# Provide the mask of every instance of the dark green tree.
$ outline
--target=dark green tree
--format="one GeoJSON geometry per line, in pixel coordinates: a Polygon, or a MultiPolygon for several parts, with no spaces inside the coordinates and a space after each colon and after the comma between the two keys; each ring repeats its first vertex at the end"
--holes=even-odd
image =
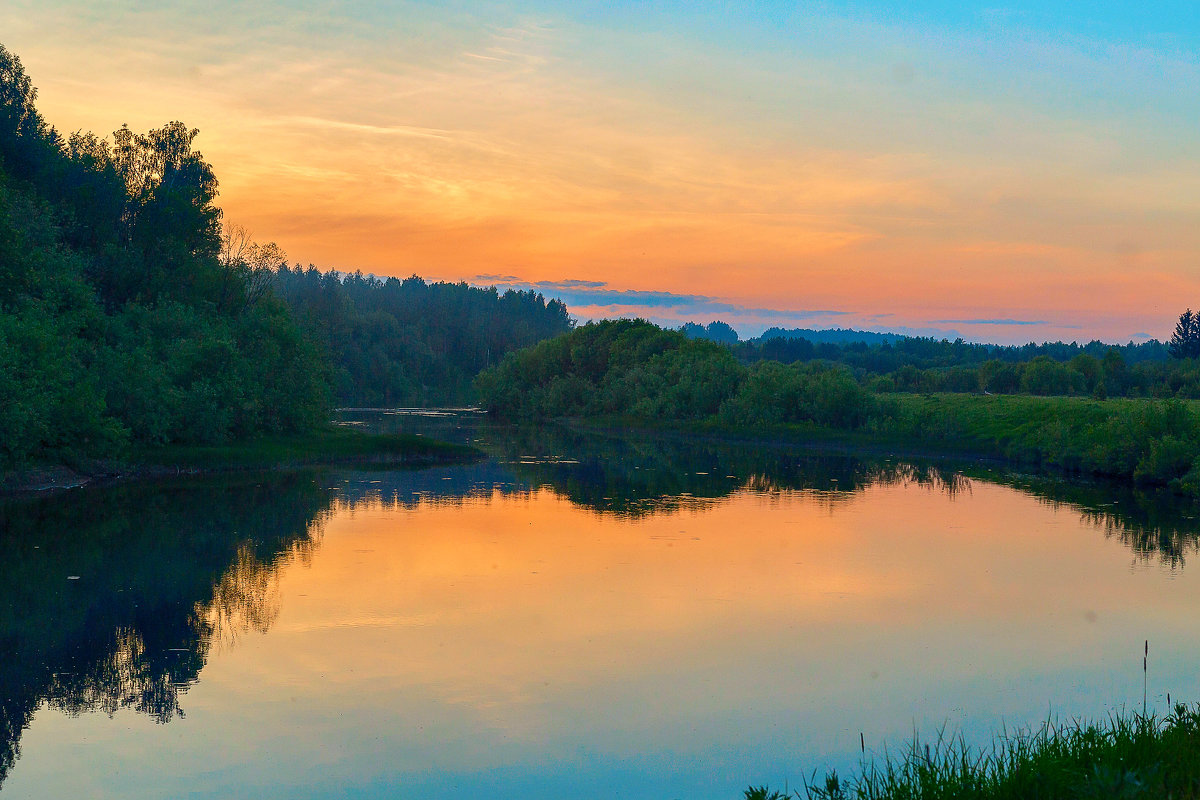
{"type": "Polygon", "coordinates": [[[123,244],[133,259],[122,266],[122,278],[114,288],[119,300],[190,296],[219,303],[225,288],[217,262],[221,249],[221,211],[214,205],[218,184],[210,165],[191,146],[198,132],[177,121],[143,135],[134,133],[126,125],[113,133],[112,163],[126,185],[127,200],[122,218],[123,244]]]}
{"type": "Polygon", "coordinates": [[[1189,307],[1180,317],[1168,346],[1171,356],[1178,358],[1194,358],[1200,356],[1200,314],[1194,314],[1189,307]]]}
{"type": "Polygon", "coordinates": [[[316,344],[298,327],[288,310],[269,290],[269,278],[284,256],[270,244],[223,251],[213,170],[191,146],[197,132],[176,121],[142,136],[122,127],[111,143],[81,131],[64,138],[45,122],[35,107],[36,91],[16,56],[0,45],[0,471],[40,462],[72,463],[81,458],[121,456],[132,445],[226,441],[263,432],[299,431],[326,422],[329,371],[316,344]]]}
{"type": "MultiPolygon", "coordinates": [[[[470,381],[482,370],[500,362],[507,353],[570,330],[572,324],[564,304],[531,291],[507,291],[441,282],[427,283],[419,277],[381,279],[358,272],[346,275],[277,264],[283,257],[277,248],[239,248],[236,225],[227,236],[228,260],[259,265],[250,274],[271,271],[274,291],[287,303],[314,340],[322,342],[333,363],[337,402],[351,406],[443,405],[474,402],[470,381]]],[[[563,384],[557,391],[566,392],[570,386],[563,384]]]]}

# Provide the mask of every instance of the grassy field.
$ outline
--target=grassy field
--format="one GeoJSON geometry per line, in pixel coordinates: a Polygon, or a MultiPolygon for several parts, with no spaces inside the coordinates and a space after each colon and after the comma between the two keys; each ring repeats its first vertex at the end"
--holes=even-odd
{"type": "Polygon", "coordinates": [[[783,800],[790,797],[819,800],[1074,800],[1078,798],[1157,798],[1181,800],[1200,798],[1200,707],[1177,705],[1166,718],[1137,715],[1116,716],[1102,723],[1075,722],[1060,726],[1047,723],[1038,730],[999,738],[986,750],[976,751],[957,741],[943,741],[931,746],[912,743],[901,758],[865,762],[860,774],[847,780],[831,772],[825,779],[789,794],[762,787],[750,787],[744,794],[745,800],[783,800]]]}

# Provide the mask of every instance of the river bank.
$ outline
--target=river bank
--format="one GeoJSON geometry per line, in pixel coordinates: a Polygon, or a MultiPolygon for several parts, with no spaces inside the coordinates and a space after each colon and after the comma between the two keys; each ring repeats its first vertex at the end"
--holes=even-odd
{"type": "Polygon", "coordinates": [[[1200,452],[1200,419],[1194,402],[1146,399],[1097,400],[1071,397],[1001,396],[945,393],[925,395],[894,393],[872,397],[872,413],[850,426],[814,421],[741,424],[720,413],[693,420],[654,419],[633,415],[565,418],[570,426],[603,431],[635,431],[706,437],[729,443],[801,446],[825,452],[947,460],[1005,466],[1063,476],[1088,476],[1145,488],[1165,488],[1181,496],[1200,497],[1200,471],[1195,453],[1200,452]]]}
{"type": "Polygon", "coordinates": [[[213,445],[173,445],[139,449],[123,459],[80,459],[61,464],[44,463],[0,474],[0,494],[59,490],[95,484],[166,477],[174,475],[248,471],[282,471],[320,465],[419,466],[473,461],[483,456],[476,448],[439,441],[418,435],[366,433],[335,424],[308,433],[259,437],[244,441],[213,445]]]}

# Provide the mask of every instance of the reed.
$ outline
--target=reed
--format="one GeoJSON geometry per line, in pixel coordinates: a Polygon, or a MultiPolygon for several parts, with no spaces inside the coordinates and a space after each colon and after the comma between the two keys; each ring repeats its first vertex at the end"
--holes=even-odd
{"type": "Polygon", "coordinates": [[[831,771],[821,782],[811,781],[790,795],[773,791],[764,785],[745,790],[745,800],[783,800],[794,796],[803,800],[1047,800],[1086,798],[1173,798],[1183,800],[1200,798],[1200,706],[1177,704],[1164,718],[1151,714],[1116,714],[1101,722],[1071,721],[1062,725],[1051,719],[1037,728],[999,735],[989,748],[974,749],[961,738],[939,736],[931,745],[914,739],[900,756],[864,761],[859,776],[846,779],[831,771]]]}

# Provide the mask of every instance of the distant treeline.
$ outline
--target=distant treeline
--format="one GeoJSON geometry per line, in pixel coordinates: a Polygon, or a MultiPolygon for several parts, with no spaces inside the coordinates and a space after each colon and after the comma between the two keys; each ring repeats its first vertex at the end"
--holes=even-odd
{"type": "Polygon", "coordinates": [[[1148,484],[1170,484],[1180,491],[1200,494],[1200,420],[1195,405],[1177,399],[1108,401],[1061,397],[983,397],[980,392],[999,374],[1007,376],[1006,391],[1048,395],[1119,393],[1143,388],[1133,378],[1154,367],[1183,382],[1177,391],[1167,382],[1154,384],[1152,394],[1173,398],[1200,396],[1200,366],[1196,359],[1141,363],[1130,369],[1115,348],[1100,359],[1085,353],[1064,364],[1042,354],[1025,363],[1008,364],[993,358],[978,367],[921,370],[905,366],[896,375],[911,371],[919,378],[952,375],[963,382],[959,395],[926,395],[933,388],[913,384],[897,387],[894,379],[829,361],[740,363],[731,348],[705,339],[694,339],[638,319],[592,323],[506,357],[501,364],[480,374],[476,386],[489,412],[512,418],[623,416],[652,421],[695,421],[730,429],[765,429],[780,426],[859,432],[886,440],[941,447],[1129,479],[1148,484]]]}
{"type": "Polygon", "coordinates": [[[1083,354],[1101,358],[1113,349],[1129,364],[1151,361],[1167,361],[1170,356],[1168,346],[1157,340],[1121,345],[1111,345],[1096,340],[1083,345],[1074,342],[1032,343],[1021,345],[1005,345],[969,343],[960,338],[951,340],[928,337],[895,336],[873,342],[853,341],[834,342],[798,335],[772,335],[773,328],[759,338],[740,343],[736,347],[740,359],[746,362],[768,359],[790,362],[817,358],[845,363],[877,372],[888,372],[907,365],[922,368],[978,365],[992,359],[1008,363],[1026,362],[1041,356],[1065,362],[1083,354]]]}
{"type": "Polygon", "coordinates": [[[417,277],[380,279],[358,273],[348,275],[282,266],[273,275],[273,287],[312,337],[323,345],[332,361],[334,391],[338,403],[347,406],[420,406],[464,404],[473,400],[472,382],[478,371],[495,364],[507,353],[568,331],[572,324],[564,304],[531,291],[507,291],[500,295],[494,287],[485,289],[458,283],[428,283],[417,277]]]}
{"type": "Polygon", "coordinates": [[[256,289],[259,277],[245,261],[223,257],[220,211],[214,204],[218,180],[192,144],[197,132],[176,121],[142,136],[122,126],[109,142],[86,132],[62,136],[35,109],[36,92],[17,58],[0,45],[0,469],[34,459],[113,455],[134,444],[220,440],[262,431],[298,430],[326,420],[329,406],[324,363],[280,302],[256,289]]]}
{"type": "MultiPolygon", "coordinates": [[[[751,342],[760,342],[775,338],[790,339],[803,338],[812,343],[850,344],[859,343],[870,345],[894,342],[901,339],[912,338],[902,334],[896,333],[865,331],[838,328],[830,329],[815,329],[770,327],[759,337],[745,340],[751,342]]],[[[694,322],[685,323],[679,330],[692,338],[705,338],[729,344],[737,343],[741,339],[736,330],[723,321],[716,320],[706,325],[701,325],[694,322]]]]}
{"type": "Polygon", "coordinates": [[[887,332],[862,331],[853,329],[806,329],[800,328],[788,329],[773,327],[768,329],[756,340],[763,341],[775,338],[803,338],[815,343],[849,344],[860,343],[869,345],[895,342],[902,339],[915,338],[903,334],[887,332]]]}
{"type": "Polygon", "coordinates": [[[1116,349],[1127,364],[1149,361],[1166,361],[1171,354],[1169,345],[1154,339],[1135,344],[1116,345],[1094,340],[1085,344],[1052,342],[1005,345],[966,342],[961,338],[952,340],[848,329],[830,329],[826,330],[769,328],[759,337],[742,340],[731,326],[719,320],[703,326],[690,321],[678,329],[690,338],[702,338],[732,345],[744,363],[767,359],[788,363],[817,359],[841,362],[879,372],[889,371],[908,365],[924,368],[979,364],[992,359],[1013,363],[1044,356],[1060,361],[1068,361],[1081,353],[1101,359],[1109,350],[1116,349]]]}
{"type": "Polygon", "coordinates": [[[987,346],[925,339],[911,339],[870,347],[863,345],[814,345],[802,339],[773,339],[758,343],[743,343],[733,347],[733,353],[743,365],[772,360],[786,364],[816,362],[843,364],[862,382],[877,392],[985,392],[993,394],[1084,395],[1102,399],[1106,397],[1160,397],[1200,398],[1200,369],[1194,361],[1159,358],[1148,351],[1167,348],[1159,342],[1121,347],[1093,343],[1086,346],[1051,344],[998,348],[989,352],[987,346]]]}
{"type": "MultiPolygon", "coordinates": [[[[900,353],[910,353],[922,357],[963,358],[963,346],[973,353],[976,360],[995,358],[1010,361],[1029,360],[1041,354],[1060,360],[1067,360],[1081,353],[1098,355],[1115,346],[1129,362],[1166,359],[1171,353],[1170,346],[1153,338],[1139,344],[1112,345],[1095,339],[1087,344],[1052,342],[1007,345],[965,342],[961,337],[955,339],[915,336],[900,333],[867,331],[848,328],[819,329],[770,327],[759,336],[743,340],[733,327],[719,319],[704,325],[689,321],[678,329],[690,338],[703,338],[728,344],[745,343],[756,348],[771,340],[805,340],[811,345],[819,346],[820,357],[834,360],[837,350],[846,349],[858,351],[880,345],[893,345],[900,353]]],[[[1187,324],[1196,325],[1198,317],[1187,324]]]]}
{"type": "Polygon", "coordinates": [[[817,361],[844,365],[852,371],[856,379],[876,391],[1024,393],[1042,395],[1066,395],[1200,398],[1200,370],[1189,360],[1172,360],[1170,345],[1157,340],[1113,346],[1096,340],[1085,344],[1059,342],[1011,346],[965,342],[845,330],[821,331],[769,329],[762,337],[739,342],[733,329],[719,321],[703,326],[690,323],[679,330],[689,337],[725,343],[743,366],[769,360],[789,364],[817,361]],[[829,333],[835,340],[817,341],[829,333]],[[869,341],[859,340],[858,334],[872,337],[869,341]]]}

